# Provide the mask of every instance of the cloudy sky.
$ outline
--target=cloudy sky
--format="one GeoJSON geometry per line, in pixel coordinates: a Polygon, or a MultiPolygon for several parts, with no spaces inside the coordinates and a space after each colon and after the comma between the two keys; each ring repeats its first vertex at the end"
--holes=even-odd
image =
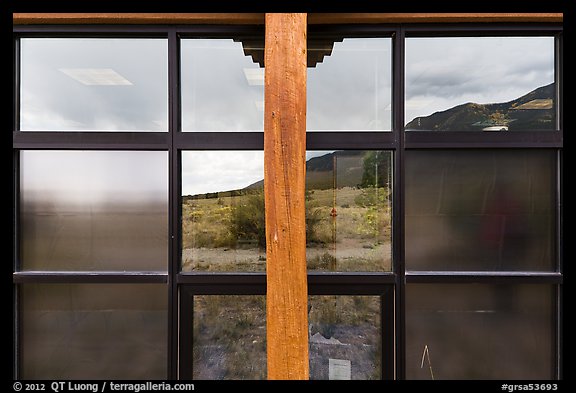
{"type": "Polygon", "coordinates": [[[182,195],[192,195],[210,192],[226,191],[236,189],[241,189],[264,178],[264,166],[263,151],[197,151],[191,152],[182,152],[182,195]]]}
{"type": "MultiPolygon", "coordinates": [[[[166,131],[168,122],[167,41],[162,39],[46,39],[24,38],[22,44],[21,93],[21,129],[28,130],[166,131]]],[[[508,101],[554,81],[554,40],[550,37],[475,38],[408,38],[406,44],[406,121],[467,102],[488,103],[508,101]]],[[[309,130],[391,130],[391,38],[356,38],[334,43],[333,52],[308,71],[307,125],[309,130]]],[[[241,43],[228,39],[187,39],[182,41],[182,131],[257,131],[263,129],[263,70],[244,53],[241,43]]],[[[183,194],[205,193],[244,187],[263,178],[263,152],[196,152],[183,154],[183,194]]]]}
{"type": "Polygon", "coordinates": [[[168,118],[167,61],[167,41],[160,39],[43,39],[26,38],[21,40],[21,129],[44,131],[49,130],[159,131],[166,131],[168,118]]]}
{"type": "Polygon", "coordinates": [[[406,44],[406,112],[405,117],[407,123],[418,116],[427,116],[437,111],[447,109],[463,103],[473,102],[482,104],[504,102],[517,98],[537,88],[554,82],[554,39],[550,37],[489,37],[455,38],[408,38],[406,44]]]}
{"type": "MultiPolygon", "coordinates": [[[[52,130],[167,131],[167,42],[160,39],[41,39],[28,38],[22,40],[21,125],[22,130],[52,130]]],[[[474,37],[470,38],[408,38],[406,44],[406,123],[418,116],[425,116],[466,102],[489,103],[508,101],[554,81],[553,52],[553,37],[474,37]]],[[[308,99],[307,122],[309,130],[391,130],[391,38],[356,38],[334,43],[333,53],[308,71],[308,99]]],[[[244,53],[241,43],[230,40],[187,39],[182,41],[182,127],[184,131],[255,131],[263,129],[263,70],[244,53]]]]}
{"type": "MultiPolygon", "coordinates": [[[[240,189],[259,181],[264,178],[264,158],[263,151],[184,151],[182,155],[182,195],[191,195],[240,189]]],[[[331,153],[331,151],[315,151],[306,153],[306,159],[331,153]]]]}

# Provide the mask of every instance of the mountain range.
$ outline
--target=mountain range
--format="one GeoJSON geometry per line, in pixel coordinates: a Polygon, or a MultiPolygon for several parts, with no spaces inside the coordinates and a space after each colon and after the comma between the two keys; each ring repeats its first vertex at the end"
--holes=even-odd
{"type": "Polygon", "coordinates": [[[436,112],[428,116],[417,117],[406,125],[406,130],[455,131],[477,131],[484,130],[496,131],[507,130],[511,131],[518,130],[553,130],[555,126],[555,111],[554,107],[555,83],[540,87],[516,99],[502,103],[479,104],[470,102],[442,111],[436,112]]]}
{"type": "MultiPolygon", "coordinates": [[[[346,187],[355,187],[359,186],[363,183],[374,184],[374,177],[365,175],[365,171],[369,171],[370,175],[374,174],[371,168],[378,172],[378,182],[380,186],[384,185],[390,176],[388,167],[391,162],[391,152],[378,152],[378,156],[374,156],[375,151],[347,150],[340,150],[320,156],[314,157],[306,161],[306,185],[307,189],[328,189],[336,185],[337,188],[346,187]],[[334,167],[336,167],[336,178],[334,178],[334,167]]],[[[263,179],[246,187],[245,189],[255,189],[263,187],[263,179]]]]}
{"type": "MultiPolygon", "coordinates": [[[[538,88],[518,98],[507,102],[486,104],[466,103],[422,117],[417,117],[406,125],[406,130],[449,131],[457,131],[548,130],[554,130],[555,110],[554,106],[555,86],[554,83],[538,88]]],[[[358,187],[361,183],[374,184],[376,178],[381,187],[389,173],[390,153],[378,153],[375,159],[373,151],[347,150],[349,151],[336,151],[306,160],[306,189],[328,189],[333,187],[336,181],[336,187],[358,187]],[[334,166],[336,166],[336,177],[334,180],[334,166]],[[371,168],[377,171],[377,176],[371,168]]],[[[190,196],[187,198],[212,198],[257,192],[263,188],[263,179],[241,189],[190,196]]]]}

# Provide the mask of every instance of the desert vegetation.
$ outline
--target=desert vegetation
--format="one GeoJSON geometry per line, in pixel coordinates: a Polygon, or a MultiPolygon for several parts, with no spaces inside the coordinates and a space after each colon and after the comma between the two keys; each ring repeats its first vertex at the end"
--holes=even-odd
{"type": "MultiPolygon", "coordinates": [[[[243,295],[239,296],[217,295],[215,296],[196,296],[194,301],[193,374],[195,379],[266,379],[266,311],[265,296],[243,295]]],[[[310,296],[308,305],[309,315],[309,339],[310,379],[329,379],[329,359],[341,359],[351,361],[351,379],[381,379],[380,301],[377,296],[310,296]]]]}
{"type": "MultiPolygon", "coordinates": [[[[390,269],[391,211],[385,200],[390,196],[386,188],[363,188],[345,187],[337,190],[337,205],[332,204],[333,190],[311,190],[307,192],[306,209],[306,228],[308,265],[310,270],[378,271],[390,269]],[[337,216],[331,216],[334,208],[337,216]]],[[[183,202],[183,270],[230,271],[265,271],[265,224],[263,191],[234,196],[222,196],[206,199],[188,199],[183,202]]]]}
{"type": "Polygon", "coordinates": [[[193,362],[193,373],[194,379],[266,379],[266,319],[265,296],[251,296],[247,295],[235,296],[215,295],[217,296],[196,296],[194,303],[193,362]]]}
{"type": "MultiPolygon", "coordinates": [[[[307,164],[306,199],[305,208],[308,270],[327,271],[385,271],[391,268],[391,223],[390,152],[336,152],[310,159],[307,164]]],[[[182,267],[183,271],[242,272],[266,271],[266,242],[263,187],[261,181],[240,189],[182,197],[182,267]]],[[[266,313],[265,296],[243,295],[194,296],[193,356],[193,376],[200,379],[266,379],[266,313]]],[[[309,296],[308,309],[309,319],[310,379],[328,379],[330,359],[350,362],[350,379],[381,379],[381,353],[380,300],[378,296],[324,296],[309,296]]]]}
{"type": "MultiPolygon", "coordinates": [[[[356,271],[390,271],[391,201],[389,156],[382,152],[369,151],[338,158],[338,164],[329,159],[308,170],[306,197],[306,228],[308,269],[313,270],[356,271]],[[337,165],[338,175],[334,171],[332,165],[337,165]]],[[[265,271],[265,253],[266,243],[263,188],[257,185],[243,189],[182,197],[182,266],[184,271],[265,271]]]]}

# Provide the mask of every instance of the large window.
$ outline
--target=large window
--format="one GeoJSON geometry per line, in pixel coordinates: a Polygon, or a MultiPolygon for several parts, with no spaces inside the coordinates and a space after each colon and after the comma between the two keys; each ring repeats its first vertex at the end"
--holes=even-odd
{"type": "Polygon", "coordinates": [[[21,266],[23,270],[61,270],[84,271],[153,270],[166,271],[168,255],[167,235],[168,223],[168,183],[167,179],[168,153],[160,151],[74,151],[52,150],[21,150],[20,155],[20,185],[21,266]]]}
{"type": "Polygon", "coordinates": [[[167,301],[166,285],[156,284],[30,284],[22,285],[22,360],[21,379],[166,379],[167,301]]]}
{"type": "Polygon", "coordinates": [[[555,118],[556,92],[555,88],[554,37],[548,36],[526,37],[474,37],[453,36],[449,37],[410,37],[406,39],[406,97],[405,110],[406,130],[453,131],[481,131],[556,130],[555,118]]]}
{"type": "Polygon", "coordinates": [[[252,41],[246,39],[242,42],[231,39],[215,39],[187,38],[180,41],[181,53],[182,131],[210,132],[241,131],[263,131],[264,87],[264,68],[247,53],[263,54],[263,36],[259,39],[252,41]]]}
{"type": "Polygon", "coordinates": [[[306,169],[306,230],[308,271],[389,272],[392,268],[391,262],[392,174],[392,152],[377,150],[338,150],[331,152],[309,151],[306,169]]]}
{"type": "Polygon", "coordinates": [[[392,61],[392,40],[388,37],[366,38],[347,38],[331,36],[310,36],[308,40],[308,62],[307,85],[308,94],[307,129],[311,131],[390,131],[392,127],[392,75],[391,71],[392,61]]]}
{"type": "Polygon", "coordinates": [[[406,153],[406,200],[405,211],[406,243],[411,245],[406,250],[406,265],[409,270],[477,271],[554,271],[555,176],[556,152],[550,149],[476,150],[439,150],[411,150],[406,153]]]}
{"type": "Polygon", "coordinates": [[[165,39],[100,38],[30,38],[20,39],[21,62],[20,95],[21,99],[20,114],[20,130],[25,131],[168,131],[168,96],[167,43],[165,39]]]}
{"type": "MultiPolygon", "coordinates": [[[[305,229],[308,276],[309,366],[312,379],[561,379],[562,229],[561,225],[562,115],[562,25],[379,25],[362,26],[308,26],[305,229]]],[[[15,379],[266,379],[266,236],[264,200],[264,28],[251,26],[160,26],[15,27],[14,127],[13,131],[14,335],[15,379]]]]}
{"type": "Polygon", "coordinates": [[[553,300],[554,292],[549,285],[496,283],[482,284],[408,284],[406,297],[407,317],[406,325],[407,343],[406,354],[408,379],[535,379],[544,380],[554,378],[554,369],[550,366],[554,355],[553,326],[550,322],[554,306],[553,300]]]}

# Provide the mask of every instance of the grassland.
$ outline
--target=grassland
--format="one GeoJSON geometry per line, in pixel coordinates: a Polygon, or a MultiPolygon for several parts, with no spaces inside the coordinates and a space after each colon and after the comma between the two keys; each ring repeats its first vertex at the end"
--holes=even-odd
{"type": "MultiPolygon", "coordinates": [[[[386,189],[343,187],[334,192],[330,189],[319,189],[307,191],[307,261],[309,270],[364,271],[390,271],[391,208],[386,189]],[[337,215],[333,217],[331,213],[334,207],[337,215]]],[[[261,243],[264,230],[263,199],[261,191],[254,190],[233,197],[230,193],[213,195],[209,198],[184,198],[182,206],[182,267],[184,271],[265,271],[265,246],[261,243]]]]}
{"type": "MultiPolygon", "coordinates": [[[[264,296],[237,295],[231,296],[219,295],[217,296],[196,296],[194,302],[193,363],[193,374],[195,379],[266,379],[266,308],[264,296]]],[[[309,313],[309,343],[310,379],[329,379],[329,359],[344,359],[351,361],[351,379],[381,379],[380,302],[378,296],[310,296],[308,305],[309,313]]]]}
{"type": "MultiPolygon", "coordinates": [[[[391,267],[391,211],[389,192],[384,188],[346,186],[333,190],[328,182],[306,192],[307,265],[310,271],[388,271],[391,267]]],[[[264,200],[262,188],[254,188],[182,198],[182,271],[243,272],[263,272],[266,268],[266,255],[264,221],[264,200]]],[[[237,295],[194,296],[194,336],[193,376],[199,379],[266,379],[266,313],[265,296],[237,295]]],[[[310,379],[329,379],[329,359],[341,359],[351,361],[351,379],[379,379],[381,375],[381,351],[380,300],[378,296],[309,296],[309,322],[310,379]]],[[[326,179],[326,174],[316,174],[319,179],[326,179]]],[[[350,182],[359,182],[356,175],[350,182]]]]}

